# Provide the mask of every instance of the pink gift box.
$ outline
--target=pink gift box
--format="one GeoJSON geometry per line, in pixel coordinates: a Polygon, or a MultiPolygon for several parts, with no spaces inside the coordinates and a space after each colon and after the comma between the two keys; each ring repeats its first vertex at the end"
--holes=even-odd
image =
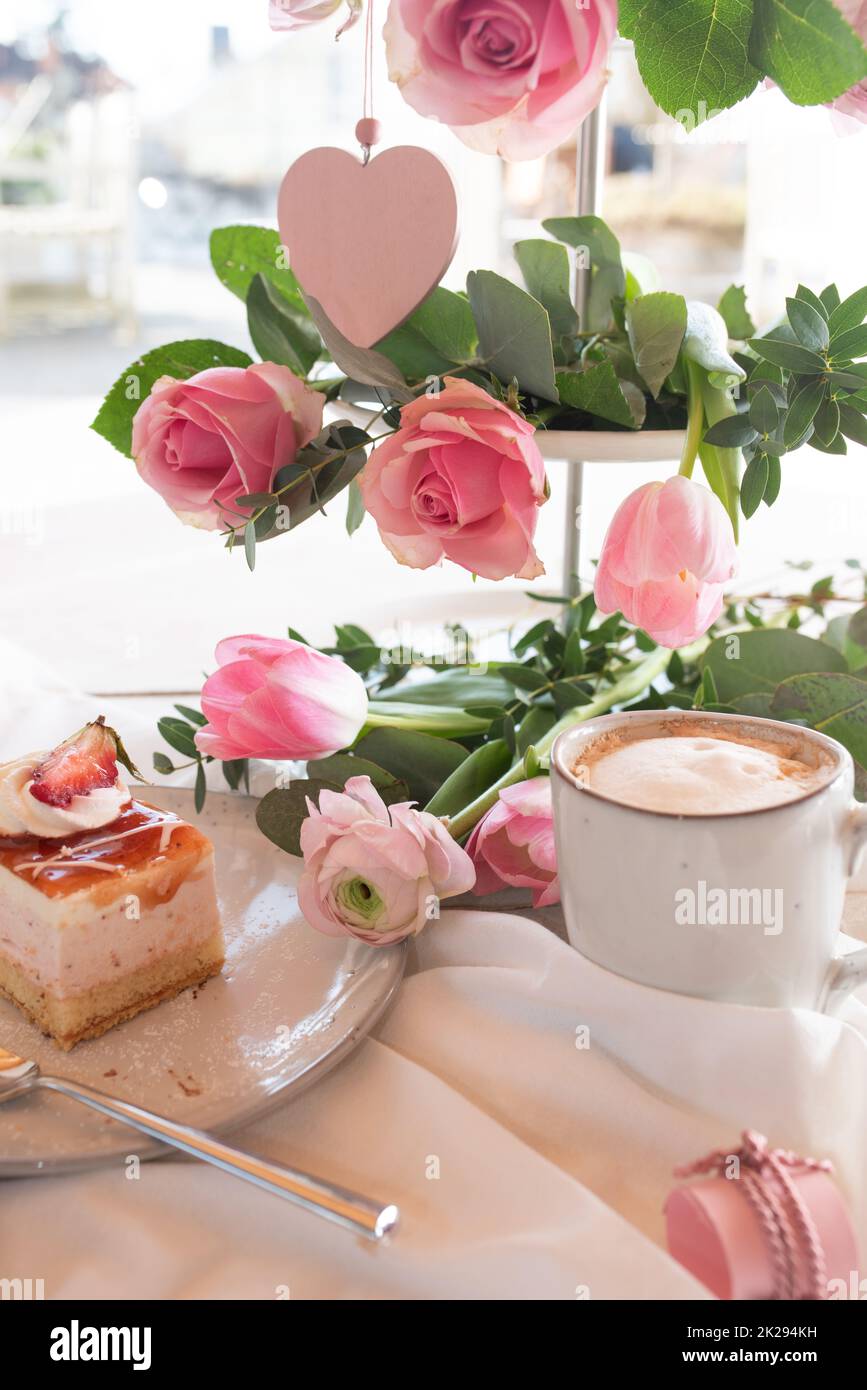
{"type": "MultiPolygon", "coordinates": [[[[806,1245],[800,1220],[774,1174],[764,1167],[742,1164],[740,1177],[707,1176],[672,1191],[664,1205],[670,1254],[721,1300],[765,1300],[779,1298],[779,1270],[775,1262],[769,1233],[745,1189],[745,1176],[758,1172],[765,1191],[782,1198],[782,1204],[796,1236],[793,1264],[797,1289],[810,1288],[806,1245]]],[[[787,1154],[786,1171],[818,1245],[824,1265],[824,1286],[811,1293],[796,1292],[795,1298],[828,1296],[828,1282],[840,1279],[848,1289],[859,1264],[854,1232],[841,1194],[829,1172],[815,1164],[796,1162],[787,1154]]]]}

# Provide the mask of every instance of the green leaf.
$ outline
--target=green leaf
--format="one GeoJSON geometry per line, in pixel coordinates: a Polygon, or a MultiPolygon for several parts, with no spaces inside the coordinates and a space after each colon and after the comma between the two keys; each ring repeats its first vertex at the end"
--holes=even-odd
{"type": "Polygon", "coordinates": [[[781,487],[782,473],[780,459],[773,455],[766,455],[768,466],[768,476],[762,500],[769,507],[776,501],[781,487]]]}
{"type": "Polygon", "coordinates": [[[498,666],[498,675],[517,689],[532,692],[539,689],[549,683],[546,675],[535,667],[512,663],[503,663],[498,666]]]}
{"type": "Polygon", "coordinates": [[[635,42],[635,55],[642,80],[659,107],[691,129],[715,113],[715,109],[731,107],[751,93],[762,75],[748,54],[753,7],[742,0],[692,0],[679,4],[660,3],[656,0],[633,1],[627,8],[627,24],[635,42]]]}
{"type": "Polygon", "coordinates": [[[835,307],[830,314],[829,325],[832,336],[860,326],[867,315],[867,285],[853,293],[835,307]]]}
{"type": "Polygon", "coordinates": [[[474,359],[478,345],[478,335],[471,307],[466,297],[438,286],[413,314],[408,321],[435,349],[455,365],[467,363],[474,359]]]}
{"type": "Polygon", "coordinates": [[[312,317],[329,352],[338,368],[353,380],[367,385],[388,390],[397,402],[407,402],[413,398],[402,372],[382,353],[370,348],[360,348],[350,343],[331,321],[322,306],[311,296],[306,296],[306,301],[312,317]]]}
{"type": "Polygon", "coordinates": [[[280,364],[303,376],[307,375],[321,354],[323,347],[319,333],[302,301],[301,310],[279,292],[270,280],[257,273],[251,280],[246,302],[248,325],[251,338],[262,359],[280,364]]]}
{"type": "Polygon", "coordinates": [[[561,403],[565,405],[631,428],[636,428],[635,418],[612,365],[607,361],[590,367],[583,372],[563,371],[557,374],[556,381],[561,403]]]}
{"type": "Polygon", "coordinates": [[[213,267],[222,284],[245,303],[251,282],[257,274],[267,278],[279,292],[301,312],[305,311],[304,302],[297,279],[288,267],[285,249],[281,245],[279,233],[272,229],[251,225],[234,225],[212,230],[210,241],[210,254],[213,267]]]}
{"type": "Polygon", "coordinates": [[[360,488],[356,477],[349,482],[346,519],[346,528],[348,535],[352,536],[362,523],[366,512],[360,488]]]}
{"type": "Polygon", "coordinates": [[[825,400],[818,410],[814,419],[814,432],[812,438],[813,445],[817,443],[829,447],[837,437],[840,427],[840,409],[834,400],[825,400]]]}
{"type": "Polygon", "coordinates": [[[174,766],[171,760],[164,754],[156,751],[153,755],[153,765],[155,770],[162,775],[168,775],[174,771],[174,766]]]}
{"type": "Polygon", "coordinates": [[[255,522],[251,521],[246,524],[244,531],[244,548],[246,561],[248,568],[251,572],[255,570],[256,556],[256,546],[257,540],[256,527],[255,522]]]}
{"type": "Polygon", "coordinates": [[[797,343],[792,342],[785,338],[772,335],[749,339],[749,345],[757,354],[773,364],[795,372],[815,374],[826,370],[826,363],[821,356],[797,343]]]}
{"type": "Polygon", "coordinates": [[[828,346],[830,337],[828,321],[810,304],[797,298],[786,299],[787,313],[789,322],[801,345],[816,353],[822,353],[828,346]]]}
{"type": "Polygon", "coordinates": [[[366,446],[371,441],[366,432],[346,421],[336,421],[327,427],[317,439],[297,452],[293,463],[279,470],[275,480],[275,490],[279,491],[279,503],[287,519],[281,522],[280,530],[292,530],[320,510],[353,481],[366,462],[366,446]]]}
{"type": "Polygon", "coordinates": [[[843,434],[852,441],[867,446],[867,421],[860,412],[841,402],[839,406],[839,427],[843,434]]]}
{"type": "Polygon", "coordinates": [[[301,855],[300,834],[302,823],[310,816],[306,801],[309,797],[318,807],[319,797],[323,790],[340,791],[342,786],[314,779],[296,779],[287,786],[275,789],[267,793],[258,804],[256,811],[256,822],[259,829],[266,837],[286,852],[297,856],[301,855]]]}
{"type": "Polygon", "coordinates": [[[746,307],[746,292],[744,287],[733,284],[724,291],[717,307],[725,322],[729,338],[737,340],[746,340],[756,333],[755,325],[746,307]]]}
{"type": "Polygon", "coordinates": [[[805,382],[794,395],[786,413],[783,429],[783,436],[786,446],[790,448],[802,441],[812,425],[813,420],[825,396],[826,390],[824,381],[817,376],[805,382]]]}
{"type": "Polygon", "coordinates": [[[175,704],[174,708],[178,711],[182,718],[199,727],[205,726],[208,722],[207,717],[198,710],[182,704],[175,704]]]}
{"type": "Polygon", "coordinates": [[[561,680],[555,683],[552,691],[558,714],[565,714],[569,709],[590,703],[592,697],[580,689],[578,685],[561,680]]]}
{"type": "Polygon", "coordinates": [[[811,289],[800,283],[797,288],[795,297],[799,300],[808,304],[818,313],[823,320],[827,323],[829,318],[829,309],[823,301],[820,295],[816,295],[811,289]]]}
{"type": "Polygon", "coordinates": [[[831,356],[836,361],[853,359],[867,354],[867,325],[863,325],[840,332],[835,332],[831,340],[831,356]]]}
{"type": "Polygon", "coordinates": [[[771,390],[766,386],[761,386],[751,401],[749,409],[749,422],[761,434],[768,435],[773,433],[779,422],[779,410],[771,390]]]}
{"type": "Polygon", "coordinates": [[[237,790],[243,778],[249,794],[249,759],[243,758],[230,760],[223,760],[220,765],[225,781],[231,790],[237,790]]]}
{"type": "Polygon", "coordinates": [[[471,271],[467,280],[467,292],[479,335],[479,352],[486,365],[506,384],[515,378],[523,392],[552,401],[557,400],[550,324],[546,310],[539,302],[516,285],[491,271],[471,271]]]}
{"type": "Polygon", "coordinates": [[[724,417],[711,426],[704,436],[704,441],[716,447],[729,448],[739,448],[749,446],[757,439],[758,434],[749,414],[735,414],[724,417]]]}
{"type": "Polygon", "coordinates": [[[194,805],[197,813],[201,813],[204,806],[207,792],[207,784],[204,764],[200,761],[197,767],[196,774],[194,792],[194,805]]]}
{"type": "Polygon", "coordinates": [[[158,720],[157,727],[164,740],[176,751],[189,758],[198,759],[199,753],[194,740],[194,730],[183,720],[168,716],[158,720]]]}
{"type": "Polygon", "coordinates": [[[603,219],[591,215],[580,217],[544,219],[542,226],[550,235],[577,250],[576,264],[579,274],[590,274],[590,286],[587,298],[587,322],[581,325],[582,331],[603,331],[613,323],[612,301],[624,297],[626,290],[626,280],[619,241],[603,219]]]}
{"type": "Polygon", "coordinates": [[[850,674],[835,673],[798,675],[782,682],[774,695],[772,710],[775,718],[796,719],[835,739],[846,747],[860,766],[867,766],[867,683],[850,674]]]}
{"type": "Polygon", "coordinates": [[[867,76],[867,54],[861,41],[830,0],[755,0],[755,14],[749,48],[750,57],[754,65],[772,78],[792,102],[799,105],[815,105],[829,102],[867,76]]]}
{"type": "Polygon", "coordinates": [[[824,639],[842,653],[851,672],[863,672],[863,668],[867,667],[867,608],[863,608],[853,615],[842,614],[834,618],[828,623],[824,639]]]}
{"type": "Polygon", "coordinates": [[[149,394],[155,382],[162,376],[169,376],[177,380],[186,380],[201,371],[216,366],[247,367],[253,360],[247,353],[215,340],[194,339],[177,341],[150,351],[135,361],[117,380],[111,388],[90,427],[127,457],[131,457],[132,425],[133,418],[142,402],[149,394]]]}
{"type": "Polygon", "coordinates": [[[745,517],[750,518],[757,509],[763,498],[768,481],[769,473],[769,466],[768,459],[763,453],[757,453],[746,467],[741,484],[740,495],[741,508],[745,517]]]}
{"type": "Polygon", "coordinates": [[[423,809],[437,816],[454,815],[481,795],[508,770],[512,762],[512,753],[508,742],[504,739],[496,739],[482,745],[468,756],[443,783],[423,809]]]}
{"type": "Polygon", "coordinates": [[[712,641],[700,662],[701,667],[711,666],[719,696],[723,702],[730,703],[739,696],[759,691],[773,692],[779,683],[790,676],[819,671],[830,672],[846,670],[846,663],[841,654],[828,644],[795,632],[771,629],[741,633],[726,634],[712,641]]]}
{"type": "Polygon", "coordinates": [[[439,789],[467,757],[467,750],[457,743],[444,738],[414,731],[388,728],[376,728],[362,738],[355,746],[358,756],[368,759],[387,771],[409,788],[410,798],[424,807],[439,789]]]}
{"type": "Polygon", "coordinates": [[[406,784],[378,765],[366,759],[347,753],[338,753],[322,759],[312,760],[307,763],[307,775],[313,779],[344,788],[347,781],[356,776],[368,777],[387,805],[409,799],[409,790],[406,784]]]}
{"type": "Polygon", "coordinates": [[[517,751],[523,755],[529,747],[535,744],[548,733],[556,721],[557,715],[555,711],[538,704],[529,709],[520,724],[517,734],[517,751]]]}
{"type": "Polygon", "coordinates": [[[553,334],[557,337],[575,335],[578,330],[578,317],[571,299],[569,257],[564,245],[542,239],[518,241],[514,247],[514,253],[529,293],[544,306],[548,313],[553,334]]]}
{"type": "Polygon", "coordinates": [[[636,367],[651,393],[656,398],[666,379],[674,369],[687,327],[687,305],[682,295],[660,291],[640,296],[631,302],[626,309],[627,332],[636,367]]]}

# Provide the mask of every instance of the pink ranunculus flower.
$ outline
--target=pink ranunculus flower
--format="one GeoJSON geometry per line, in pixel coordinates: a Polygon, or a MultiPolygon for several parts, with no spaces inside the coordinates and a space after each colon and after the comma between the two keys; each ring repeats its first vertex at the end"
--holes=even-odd
{"type": "Polygon", "coordinates": [[[607,54],[616,32],[617,0],[408,0],[391,0],[385,31],[390,77],[398,84],[406,101],[423,115],[446,122],[467,145],[486,153],[497,153],[508,159],[540,158],[570,136],[600,100],[607,75],[607,54]]]}
{"type": "Polygon", "coordinates": [[[366,689],[360,676],[341,660],[318,651],[299,641],[250,635],[226,638],[216,646],[217,670],[206,679],[201,698],[202,711],[209,722],[194,735],[198,750],[221,760],[244,758],[303,760],[325,757],[352,744],[366,721],[368,704],[366,689]]]}
{"type": "Polygon", "coordinates": [[[475,384],[446,376],[444,389],[436,396],[421,396],[401,409],[401,427],[374,450],[358,480],[365,506],[377,523],[382,539],[401,564],[423,569],[439,563],[444,557],[480,576],[496,580],[512,575],[529,580],[545,572],[533,546],[538,510],[547,498],[544,462],[534,438],[534,426],[475,384]]]}
{"type": "Polygon", "coordinates": [[[679,474],[662,483],[653,481],[636,489],[617,509],[604,540],[596,576],[595,595],[598,608],[604,613],[618,611],[663,646],[673,648],[695,640],[709,628],[721,612],[725,585],[737,571],[737,552],[731,520],[719,499],[707,488],[679,474]]]}
{"type": "Polygon", "coordinates": [[[140,477],[160,495],[183,523],[214,531],[239,520],[235,500],[239,495],[269,492],[277,470],[294,461],[296,451],[314,439],[322,427],[324,396],[310,389],[285,366],[264,362],[245,367],[212,367],[181,381],[168,376],[158,379],[133,417],[132,452],[140,477]]]}
{"type": "MultiPolygon", "coordinates": [[[[854,85],[830,104],[834,110],[863,123],[867,123],[867,78],[854,85]]],[[[867,45],[867,0],[834,0],[835,5],[847,22],[867,45]]]]}
{"type": "Polygon", "coordinates": [[[299,905],[309,924],[330,936],[349,935],[374,946],[385,946],[419,933],[428,921],[439,917],[439,902],[471,889],[476,875],[470,858],[433,814],[416,810],[409,801],[387,807],[367,776],[349,778],[343,792],[322,790],[318,808],[308,799],[309,817],[302,823],[300,837],[305,866],[298,888],[299,905]]]}
{"type": "Polygon", "coordinates": [[[497,801],[475,828],[466,846],[476,868],[475,894],[483,895],[495,892],[507,886],[533,889],[533,906],[538,907],[553,904],[561,900],[557,870],[550,777],[539,776],[501,790],[497,801]]]}
{"type": "Polygon", "coordinates": [[[269,0],[269,23],[272,30],[277,31],[294,30],[326,20],[342,7],[344,3],[348,6],[349,14],[338,31],[338,37],[355,23],[362,11],[362,0],[269,0]]]}

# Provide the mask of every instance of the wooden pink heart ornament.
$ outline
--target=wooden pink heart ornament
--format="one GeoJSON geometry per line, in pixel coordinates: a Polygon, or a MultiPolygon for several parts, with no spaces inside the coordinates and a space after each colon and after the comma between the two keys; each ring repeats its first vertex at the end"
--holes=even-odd
{"type": "Polygon", "coordinates": [[[419,147],[401,146],[385,150],[365,165],[355,156],[335,147],[316,148],[302,155],[287,171],[278,196],[278,222],[281,239],[288,251],[290,265],[305,293],[315,299],[347,340],[358,347],[370,347],[403,322],[437,286],[455,254],[458,230],[457,195],[451,176],[438,157],[419,147]]]}

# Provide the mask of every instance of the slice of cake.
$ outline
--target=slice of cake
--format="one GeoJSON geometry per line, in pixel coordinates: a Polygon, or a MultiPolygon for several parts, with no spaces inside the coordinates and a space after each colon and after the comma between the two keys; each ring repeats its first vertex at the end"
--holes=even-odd
{"type": "Polygon", "coordinates": [[[118,760],[138,777],[116,733],[100,718],[47,755],[35,754],[0,766],[0,991],[66,1050],[218,973],[224,961],[224,945],[216,897],[213,846],[199,830],[175,816],[133,798],[118,773],[118,760]]]}

